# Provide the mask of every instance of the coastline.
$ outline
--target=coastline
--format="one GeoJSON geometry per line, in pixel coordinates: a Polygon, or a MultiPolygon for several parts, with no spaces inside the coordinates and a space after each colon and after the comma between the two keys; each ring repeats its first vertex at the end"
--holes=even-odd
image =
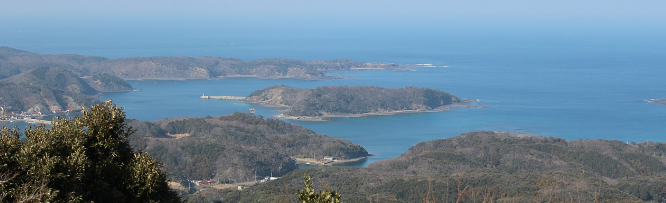
{"type": "Polygon", "coordinates": [[[321,116],[287,116],[283,114],[279,114],[273,117],[284,119],[306,121],[328,121],[327,118],[354,118],[372,116],[383,116],[403,114],[410,113],[426,113],[448,111],[456,107],[475,108],[485,108],[485,105],[471,105],[470,103],[478,100],[466,100],[460,103],[451,104],[428,110],[401,110],[382,112],[374,112],[358,114],[333,114],[321,116]]]}
{"type": "Polygon", "coordinates": [[[44,120],[29,118],[22,118],[24,119],[20,119],[4,120],[0,120],[0,122],[25,122],[31,124],[39,124],[52,125],[53,122],[48,120],[44,120]]]}
{"type": "Polygon", "coordinates": [[[326,160],[322,160],[324,159],[317,160],[310,158],[300,158],[290,157],[296,161],[296,163],[320,166],[328,166],[341,164],[345,163],[354,162],[366,159],[374,155],[369,155],[367,156],[360,157],[349,159],[342,159],[326,160]]]}

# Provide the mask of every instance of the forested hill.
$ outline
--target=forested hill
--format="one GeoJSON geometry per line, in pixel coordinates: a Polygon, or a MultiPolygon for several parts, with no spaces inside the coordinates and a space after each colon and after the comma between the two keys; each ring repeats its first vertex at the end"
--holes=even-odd
{"type": "Polygon", "coordinates": [[[368,114],[388,114],[404,112],[414,112],[435,110],[440,107],[461,102],[461,100],[450,94],[440,90],[417,87],[391,88],[385,88],[373,86],[330,86],[320,87],[313,89],[301,89],[285,86],[272,86],[252,93],[245,99],[248,102],[270,105],[287,106],[288,108],[282,115],[293,117],[315,117],[338,116],[348,116],[368,114]]]}
{"type": "Polygon", "coordinates": [[[596,140],[582,140],[568,141],[557,138],[494,132],[473,132],[451,138],[420,143],[411,148],[400,157],[376,162],[365,168],[321,168],[295,171],[284,176],[279,180],[262,185],[250,191],[239,194],[229,191],[215,194],[199,193],[227,200],[245,202],[266,202],[277,201],[286,190],[288,194],[296,193],[298,188],[302,188],[302,180],[304,173],[310,175],[315,184],[326,185],[341,192],[343,201],[350,202],[537,202],[637,202],[645,201],[658,202],[666,201],[666,157],[666,143],[633,143],[629,144],[618,141],[596,140]]]}
{"type": "Polygon", "coordinates": [[[319,156],[331,156],[341,159],[347,159],[368,156],[368,152],[362,147],[346,140],[319,135],[304,127],[288,123],[275,119],[264,119],[263,117],[240,113],[226,116],[203,118],[188,118],[170,119],[153,122],[132,121],[128,123],[137,131],[130,140],[135,149],[148,152],[160,161],[164,163],[165,169],[174,180],[204,180],[211,179],[238,182],[249,181],[271,175],[280,176],[297,168],[295,161],[291,157],[312,157],[313,153],[319,156]]]}
{"type": "Polygon", "coordinates": [[[83,77],[106,73],[127,80],[146,80],[151,79],[166,80],[211,79],[225,77],[252,77],[268,79],[286,78],[305,79],[320,79],[329,78],[324,73],[334,71],[344,71],[360,69],[373,69],[406,70],[410,67],[391,63],[371,63],[346,60],[318,61],[305,61],[273,58],[250,61],[245,61],[235,58],[174,56],[162,57],[137,57],[113,59],[108,59],[101,57],[86,56],[66,54],[58,55],[48,55],[32,53],[7,47],[0,47],[0,79],[7,78],[25,71],[42,67],[55,67],[68,69],[83,77]]]}
{"type": "Polygon", "coordinates": [[[3,103],[5,109],[9,112],[18,112],[23,111],[44,113],[57,110],[76,109],[81,109],[82,106],[91,105],[99,102],[95,97],[99,92],[122,91],[132,90],[132,87],[123,80],[114,76],[104,74],[86,78],[81,78],[75,73],[69,69],[57,68],[43,67],[25,71],[0,81],[0,99],[3,103]]]}

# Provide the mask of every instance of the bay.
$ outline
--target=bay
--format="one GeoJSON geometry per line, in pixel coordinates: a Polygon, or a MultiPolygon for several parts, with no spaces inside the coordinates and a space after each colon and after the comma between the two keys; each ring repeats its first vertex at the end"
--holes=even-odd
{"type": "Polygon", "coordinates": [[[442,67],[421,67],[402,72],[373,70],[330,73],[351,78],[339,80],[307,81],[286,79],[276,80],[264,80],[249,78],[234,78],[214,80],[168,81],[129,81],[139,91],[103,94],[100,99],[110,99],[124,108],[129,118],[150,121],[174,117],[198,117],[226,115],[237,111],[246,113],[248,108],[255,108],[257,113],[269,117],[278,114],[280,109],[236,102],[198,99],[202,94],[244,96],[256,90],[279,84],[303,88],[313,88],[330,85],[369,85],[385,87],[413,86],[434,88],[449,92],[459,97],[480,100],[475,104],[487,106],[482,109],[457,108],[447,112],[408,114],[354,118],[337,118],[327,122],[286,121],[307,127],[320,134],[347,139],[364,146],[374,156],[355,166],[364,166],[376,161],[399,156],[412,146],[420,142],[451,137],[467,132],[484,130],[539,134],[567,139],[603,139],[633,142],[666,141],[666,106],[646,102],[647,99],[666,97],[666,67],[666,42],[662,40],[664,30],[653,26],[629,30],[614,26],[598,29],[588,26],[562,26],[536,30],[529,27],[514,27],[509,31],[500,30],[501,26],[486,29],[470,30],[467,26],[432,29],[398,29],[385,32],[351,33],[329,33],[323,36],[293,33],[287,35],[257,34],[242,36],[228,36],[218,30],[202,30],[193,34],[190,30],[166,32],[163,36],[149,32],[136,35],[126,29],[119,29],[86,37],[86,32],[59,31],[27,30],[20,32],[0,32],[1,45],[39,53],[97,55],[112,58],[139,56],[206,56],[235,57],[245,60],[264,58],[286,58],[304,60],[328,60],[340,58],[372,62],[389,62],[403,64],[431,63],[442,67]]]}
{"type": "Polygon", "coordinates": [[[410,71],[388,71],[374,70],[333,73],[350,77],[342,80],[309,81],[295,80],[264,80],[249,78],[236,78],[216,80],[182,81],[131,81],[132,85],[141,91],[106,94],[100,99],[110,99],[126,109],[129,118],[144,120],[156,120],[165,118],[186,116],[197,117],[226,115],[237,111],[246,113],[248,108],[255,108],[257,114],[269,117],[279,114],[280,109],[229,101],[198,99],[202,94],[217,95],[246,96],[255,90],[278,84],[304,88],[315,88],[320,86],[367,85],[390,87],[419,86],[444,90],[463,98],[480,100],[475,104],[487,106],[482,109],[456,108],[450,111],[432,113],[402,114],[390,116],[375,116],[356,118],[336,118],[326,122],[286,121],[304,126],[321,134],[350,140],[363,146],[374,156],[363,162],[355,163],[355,166],[364,166],[375,161],[399,156],[412,146],[420,142],[451,137],[467,132],[487,130],[537,134],[568,139],[607,139],[633,142],[654,141],[665,142],[666,107],[646,102],[647,98],[666,93],[653,85],[660,81],[645,82],[651,74],[623,78],[629,82],[613,84],[613,76],[622,74],[621,67],[609,72],[601,73],[590,70],[558,70],[559,74],[549,73],[548,69],[499,71],[487,68],[460,65],[448,67],[420,67],[410,71]],[[605,74],[608,81],[588,81],[588,71],[597,74],[605,74]]]}

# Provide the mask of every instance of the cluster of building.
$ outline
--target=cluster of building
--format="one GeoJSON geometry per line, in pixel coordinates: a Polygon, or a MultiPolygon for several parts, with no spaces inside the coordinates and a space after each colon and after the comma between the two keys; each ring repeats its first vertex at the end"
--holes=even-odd
{"type": "Polygon", "coordinates": [[[55,116],[64,115],[74,111],[77,111],[79,109],[69,108],[66,110],[56,110],[44,112],[39,111],[25,112],[15,113],[17,112],[6,112],[4,108],[0,107],[0,121],[10,121],[10,122],[27,119],[34,119],[39,117],[50,116],[55,116]]]}

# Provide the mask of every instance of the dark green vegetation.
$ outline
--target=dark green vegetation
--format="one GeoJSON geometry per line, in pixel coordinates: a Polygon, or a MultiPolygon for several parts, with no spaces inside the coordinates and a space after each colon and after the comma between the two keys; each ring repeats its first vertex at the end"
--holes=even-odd
{"type": "Polygon", "coordinates": [[[590,140],[566,141],[562,139],[492,132],[473,132],[451,138],[420,143],[410,149],[400,157],[376,162],[365,168],[334,167],[300,170],[287,174],[279,179],[242,192],[226,191],[208,195],[230,201],[251,202],[293,202],[293,197],[302,187],[302,179],[305,173],[318,183],[313,185],[319,191],[325,185],[341,192],[343,202],[538,202],[638,202],[642,201],[661,202],[666,200],[666,165],[665,167],[666,143],[638,143],[626,144],[618,141],[590,140]]]}
{"type": "Polygon", "coordinates": [[[132,121],[128,124],[137,130],[136,135],[132,137],[131,141],[135,148],[149,153],[165,164],[165,169],[174,180],[201,180],[214,179],[223,182],[246,182],[272,175],[280,176],[296,169],[295,161],[290,157],[312,157],[313,153],[319,156],[332,156],[342,159],[368,156],[367,152],[363,147],[345,140],[316,134],[312,131],[301,126],[291,124],[275,119],[265,119],[260,116],[241,113],[236,113],[232,115],[210,118],[187,118],[171,119],[154,122],[132,121]]]}
{"type": "Polygon", "coordinates": [[[25,130],[26,139],[22,141],[17,130],[3,128],[0,133],[0,202],[179,202],[179,196],[168,188],[166,174],[161,171],[161,164],[146,153],[134,153],[127,140],[133,131],[124,124],[125,115],[120,108],[107,101],[82,112],[82,116],[71,119],[60,119],[49,128],[43,125],[25,130]]]}
{"type": "Polygon", "coordinates": [[[310,176],[305,175],[303,179],[304,179],[304,186],[303,190],[299,190],[298,197],[299,202],[304,203],[340,203],[341,195],[338,191],[331,191],[326,187],[320,192],[316,192],[312,184],[310,176]]]}
{"type": "Polygon", "coordinates": [[[416,87],[392,88],[384,88],[372,86],[342,86],[336,87],[330,86],[320,87],[313,89],[301,89],[285,86],[272,86],[252,93],[245,99],[249,102],[290,107],[284,112],[284,116],[302,117],[338,116],[355,115],[373,113],[377,114],[394,113],[406,111],[427,111],[434,110],[443,106],[461,102],[458,98],[448,93],[439,90],[416,87]]]}
{"type": "Polygon", "coordinates": [[[324,75],[326,72],[373,68],[374,69],[405,70],[409,67],[387,63],[367,63],[344,60],[322,61],[304,61],[284,59],[263,59],[252,61],[244,61],[233,58],[203,57],[143,57],[112,59],[100,57],[73,55],[46,55],[33,53],[0,46],[0,99],[7,103],[8,111],[41,111],[71,108],[88,105],[97,93],[108,92],[129,91],[133,88],[123,80],[146,80],[150,79],[165,80],[209,79],[228,77],[253,77],[267,79],[289,78],[313,80],[331,78],[324,75]]]}

